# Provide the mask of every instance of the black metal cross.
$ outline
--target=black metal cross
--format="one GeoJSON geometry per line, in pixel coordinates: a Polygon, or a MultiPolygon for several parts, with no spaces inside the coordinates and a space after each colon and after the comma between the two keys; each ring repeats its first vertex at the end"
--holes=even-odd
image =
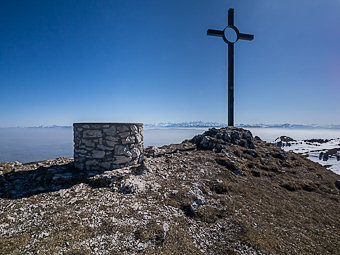
{"type": "Polygon", "coordinates": [[[253,40],[255,35],[240,33],[239,30],[234,25],[234,9],[230,8],[228,11],[228,26],[223,30],[217,30],[207,29],[207,35],[214,36],[222,37],[224,41],[228,44],[228,126],[234,126],[234,45],[239,39],[246,40],[253,40]],[[230,32],[234,33],[234,38],[228,38],[230,32]]]}

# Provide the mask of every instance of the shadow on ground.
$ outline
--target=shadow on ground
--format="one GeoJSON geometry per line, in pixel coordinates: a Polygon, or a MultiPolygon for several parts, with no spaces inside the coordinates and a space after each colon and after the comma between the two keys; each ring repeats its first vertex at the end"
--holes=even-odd
{"type": "MultiPolygon", "coordinates": [[[[110,187],[111,184],[114,178],[119,178],[121,177],[108,177],[102,176],[99,178],[90,178],[105,172],[101,170],[88,172],[76,170],[71,162],[67,164],[59,165],[54,165],[47,167],[40,167],[34,170],[20,171],[7,173],[1,176],[0,177],[0,198],[9,199],[19,199],[43,193],[47,193],[69,188],[80,183],[86,183],[92,188],[97,188],[110,187]]],[[[142,171],[140,167],[132,168],[132,174],[137,175],[142,171]]]]}

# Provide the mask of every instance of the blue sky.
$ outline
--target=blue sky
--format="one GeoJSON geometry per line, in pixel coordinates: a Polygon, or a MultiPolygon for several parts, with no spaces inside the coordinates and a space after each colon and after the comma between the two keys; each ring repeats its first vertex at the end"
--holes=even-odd
{"type": "Polygon", "coordinates": [[[146,123],[196,121],[194,120],[227,122],[227,46],[221,38],[207,37],[206,29],[222,29],[227,25],[227,8],[235,8],[235,24],[241,32],[255,34],[254,41],[238,41],[235,47],[235,123],[259,123],[340,124],[340,0],[281,1],[277,0],[209,1],[205,0],[163,1],[118,0],[112,1],[23,1],[7,0],[1,1],[0,16],[0,126],[69,125],[75,122],[142,122],[146,123]]]}

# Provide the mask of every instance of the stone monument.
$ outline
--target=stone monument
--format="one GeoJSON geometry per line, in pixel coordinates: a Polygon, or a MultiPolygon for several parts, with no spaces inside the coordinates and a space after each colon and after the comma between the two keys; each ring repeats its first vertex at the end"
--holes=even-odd
{"type": "Polygon", "coordinates": [[[86,171],[97,170],[110,170],[133,165],[142,163],[144,151],[143,142],[143,123],[73,123],[74,139],[74,164],[77,169],[86,171]]]}

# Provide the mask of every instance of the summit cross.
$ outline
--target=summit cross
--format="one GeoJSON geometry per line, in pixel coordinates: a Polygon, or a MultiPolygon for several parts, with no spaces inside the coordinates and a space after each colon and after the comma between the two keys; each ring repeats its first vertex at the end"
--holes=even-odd
{"type": "Polygon", "coordinates": [[[241,33],[239,31],[234,25],[234,9],[230,8],[228,11],[228,25],[225,29],[221,30],[217,30],[209,29],[207,31],[207,35],[212,36],[222,37],[224,41],[228,44],[228,126],[234,126],[234,45],[239,39],[244,40],[249,40],[249,41],[254,39],[254,35],[241,33]]]}

